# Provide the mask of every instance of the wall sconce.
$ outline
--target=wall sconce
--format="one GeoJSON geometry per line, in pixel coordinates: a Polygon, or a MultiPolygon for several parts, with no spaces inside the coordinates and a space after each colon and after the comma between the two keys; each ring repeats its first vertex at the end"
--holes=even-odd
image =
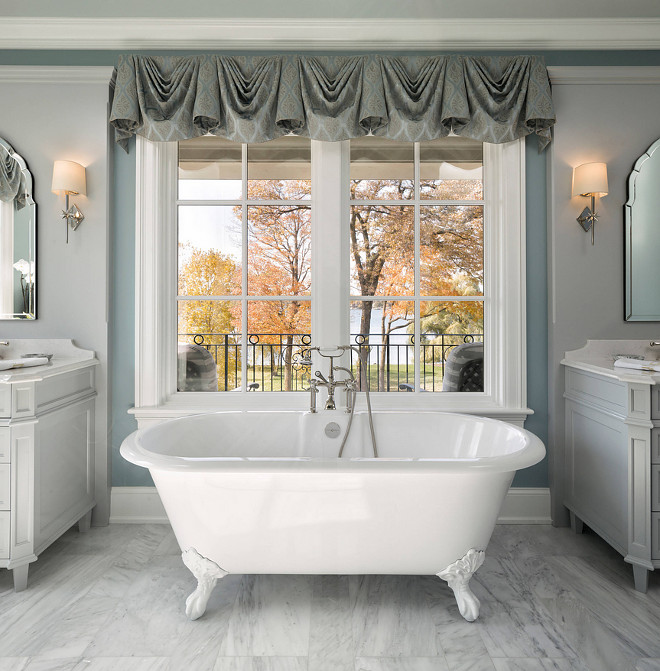
{"type": "Polygon", "coordinates": [[[57,160],[54,163],[51,191],[58,194],[64,193],[65,197],[65,207],[62,216],[66,223],[66,241],[68,245],[68,236],[69,224],[74,232],[84,219],[84,215],[75,204],[69,205],[69,195],[86,195],[86,179],[85,168],[76,162],[63,160],[57,160]]]}
{"type": "Polygon", "coordinates": [[[607,167],[605,163],[586,163],[574,168],[573,173],[573,181],[572,196],[587,196],[591,198],[591,207],[586,207],[578,217],[577,221],[587,233],[591,229],[591,236],[592,246],[594,243],[594,232],[597,215],[595,211],[595,197],[608,195],[607,167]]]}

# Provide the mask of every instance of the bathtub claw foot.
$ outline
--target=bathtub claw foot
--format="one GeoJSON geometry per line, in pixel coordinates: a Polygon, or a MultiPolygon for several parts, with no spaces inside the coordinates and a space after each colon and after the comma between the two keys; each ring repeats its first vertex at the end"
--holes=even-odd
{"type": "Polygon", "coordinates": [[[467,621],[473,622],[479,616],[480,602],[469,587],[469,582],[476,570],[483,564],[485,553],[471,548],[465,556],[452,564],[436,575],[447,582],[454,594],[461,614],[467,621]]]}
{"type": "Polygon", "coordinates": [[[224,570],[212,561],[202,556],[193,548],[189,548],[182,553],[182,559],[184,563],[198,581],[197,588],[186,600],[186,614],[191,620],[195,620],[202,616],[206,609],[209,598],[218,580],[224,577],[228,572],[224,570]]]}

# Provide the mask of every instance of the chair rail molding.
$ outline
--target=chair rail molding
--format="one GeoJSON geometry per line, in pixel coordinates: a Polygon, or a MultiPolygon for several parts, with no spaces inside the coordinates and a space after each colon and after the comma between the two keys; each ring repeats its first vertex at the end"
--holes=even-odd
{"type": "Polygon", "coordinates": [[[432,49],[468,50],[472,49],[597,50],[652,50],[660,48],[660,17],[633,18],[619,17],[539,18],[367,19],[342,19],[262,18],[248,19],[161,17],[110,18],[64,17],[2,17],[3,29],[0,39],[0,49],[102,49],[127,50],[154,49],[278,49],[286,51],[404,49],[420,51],[432,49]]]}

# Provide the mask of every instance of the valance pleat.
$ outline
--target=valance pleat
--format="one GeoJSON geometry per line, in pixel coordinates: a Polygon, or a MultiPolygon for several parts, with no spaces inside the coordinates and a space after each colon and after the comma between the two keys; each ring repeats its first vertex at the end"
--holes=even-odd
{"type": "Polygon", "coordinates": [[[17,160],[12,155],[12,151],[7,149],[3,144],[0,144],[0,200],[7,202],[14,202],[16,209],[21,209],[27,204],[27,198],[25,177],[21,167],[17,160]]]}
{"type": "Polygon", "coordinates": [[[115,138],[124,148],[132,135],[139,134],[153,141],[179,141],[211,133],[238,142],[254,143],[267,141],[291,133],[319,140],[339,141],[371,134],[401,141],[427,141],[453,134],[491,143],[504,143],[536,132],[541,149],[549,143],[555,118],[548,75],[542,58],[534,56],[496,57],[473,57],[457,55],[427,57],[370,55],[348,56],[225,56],[212,54],[186,57],[150,57],[134,55],[121,55],[116,70],[116,85],[110,120],[115,129],[115,138]]]}

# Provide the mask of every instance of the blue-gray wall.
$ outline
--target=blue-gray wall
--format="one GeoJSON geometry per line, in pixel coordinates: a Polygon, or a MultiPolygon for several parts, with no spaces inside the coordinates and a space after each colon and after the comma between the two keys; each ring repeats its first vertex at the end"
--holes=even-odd
{"type": "MultiPolygon", "coordinates": [[[[112,398],[111,439],[113,462],[112,486],[151,485],[150,477],[145,470],[123,461],[119,454],[119,447],[124,437],[137,426],[128,411],[134,404],[134,253],[135,191],[135,162],[134,143],[130,143],[129,154],[113,146],[110,151],[111,199],[110,234],[111,290],[110,303],[111,325],[111,394],[112,398]]],[[[546,205],[548,196],[546,184],[547,154],[539,154],[535,137],[526,142],[527,261],[528,405],[534,412],[525,425],[546,442],[548,434],[548,411],[547,236],[546,205]]],[[[114,65],[119,53],[106,51],[30,51],[18,52],[0,51],[0,65],[114,65]]],[[[548,52],[544,54],[547,65],[660,65],[660,52],[627,52],[548,52]]],[[[548,470],[545,462],[519,473],[514,482],[514,486],[543,487],[548,486],[548,470]]]]}

